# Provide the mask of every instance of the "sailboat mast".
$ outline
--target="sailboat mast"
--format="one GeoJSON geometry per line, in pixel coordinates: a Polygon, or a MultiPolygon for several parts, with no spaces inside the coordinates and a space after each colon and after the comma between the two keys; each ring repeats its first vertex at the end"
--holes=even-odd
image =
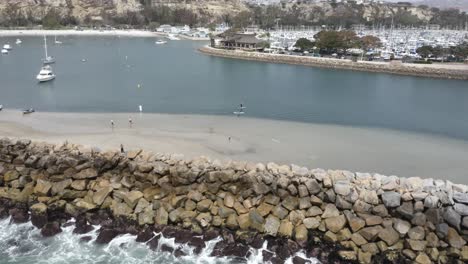
{"type": "Polygon", "coordinates": [[[44,41],[45,55],[46,60],[48,57],[47,48],[47,44],[46,37],[44,34],[44,41]]]}

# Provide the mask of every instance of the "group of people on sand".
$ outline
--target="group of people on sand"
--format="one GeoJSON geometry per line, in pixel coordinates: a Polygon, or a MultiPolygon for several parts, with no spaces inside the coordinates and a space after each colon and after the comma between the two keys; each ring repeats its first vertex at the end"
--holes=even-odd
{"type": "MultiPolygon", "coordinates": [[[[133,121],[130,117],[128,120],[129,126],[131,129],[133,126],[133,121]]],[[[112,130],[114,130],[115,124],[116,123],[112,120],[110,120],[110,122],[112,130]]]]}
{"type": "MultiPolygon", "coordinates": [[[[114,120],[111,119],[110,122],[110,126],[111,124],[112,131],[114,131],[115,124],[114,120]]],[[[132,128],[133,126],[133,122],[132,118],[130,118],[128,119],[129,127],[132,128]]],[[[120,150],[123,155],[125,152],[123,144],[120,144],[120,150]]]]}

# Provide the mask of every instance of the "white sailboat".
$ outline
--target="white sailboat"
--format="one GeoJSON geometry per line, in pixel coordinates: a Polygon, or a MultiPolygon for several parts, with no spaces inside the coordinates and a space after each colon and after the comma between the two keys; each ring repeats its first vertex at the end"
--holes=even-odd
{"type": "Polygon", "coordinates": [[[46,37],[44,34],[44,44],[45,54],[45,58],[43,59],[43,63],[46,64],[50,64],[55,63],[55,58],[52,56],[48,56],[47,43],[46,37]]]}
{"type": "Polygon", "coordinates": [[[53,72],[52,68],[50,65],[46,65],[42,67],[39,73],[36,77],[36,79],[40,82],[45,82],[53,80],[56,76],[53,72]]]}
{"type": "Polygon", "coordinates": [[[16,44],[18,45],[22,43],[21,39],[17,38],[19,39],[16,39],[16,44]]]}
{"type": "Polygon", "coordinates": [[[6,49],[1,49],[1,54],[8,54],[8,50],[6,49]]]}
{"type": "Polygon", "coordinates": [[[55,44],[62,44],[62,42],[57,40],[57,36],[55,34],[55,44]]]}
{"type": "Polygon", "coordinates": [[[12,48],[10,44],[4,44],[3,49],[8,50],[8,51],[12,49],[12,48]]]}

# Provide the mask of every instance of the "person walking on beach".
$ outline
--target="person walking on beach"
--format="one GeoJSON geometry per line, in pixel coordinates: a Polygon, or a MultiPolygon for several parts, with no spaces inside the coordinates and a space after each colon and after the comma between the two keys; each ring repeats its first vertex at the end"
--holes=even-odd
{"type": "Polygon", "coordinates": [[[131,118],[130,117],[128,121],[129,123],[129,127],[132,128],[133,122],[131,118]]]}
{"type": "Polygon", "coordinates": [[[114,125],[115,125],[113,120],[110,121],[111,125],[112,131],[114,131],[114,125]]]}
{"type": "Polygon", "coordinates": [[[228,137],[228,141],[231,142],[231,137],[228,137]]]}
{"type": "Polygon", "coordinates": [[[122,154],[125,153],[123,145],[124,144],[120,144],[120,150],[122,154]]]}

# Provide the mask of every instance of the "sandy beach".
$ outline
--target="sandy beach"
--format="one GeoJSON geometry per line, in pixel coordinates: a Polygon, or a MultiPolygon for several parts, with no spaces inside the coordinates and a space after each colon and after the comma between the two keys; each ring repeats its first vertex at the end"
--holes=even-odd
{"type": "Polygon", "coordinates": [[[45,35],[50,36],[59,35],[65,35],[88,36],[116,36],[139,37],[149,37],[164,36],[165,34],[161,33],[142,30],[107,30],[103,31],[97,30],[83,30],[65,29],[63,30],[0,30],[0,37],[17,36],[41,36],[45,35]]]}
{"type": "Polygon", "coordinates": [[[33,140],[60,143],[66,141],[91,146],[97,146],[103,150],[118,149],[122,143],[127,150],[139,148],[154,152],[183,154],[188,158],[204,156],[226,160],[245,160],[257,162],[267,162],[272,161],[282,164],[297,164],[311,168],[342,169],[360,172],[376,172],[387,175],[429,177],[452,180],[458,183],[468,183],[467,171],[468,157],[468,142],[464,141],[434,136],[380,129],[302,123],[294,122],[220,116],[121,113],[47,113],[39,112],[29,115],[24,115],[18,110],[2,110],[0,114],[0,137],[29,138],[33,140]],[[130,116],[135,124],[130,129],[128,121],[130,116]],[[113,132],[110,125],[111,118],[116,123],[113,132]]]}

